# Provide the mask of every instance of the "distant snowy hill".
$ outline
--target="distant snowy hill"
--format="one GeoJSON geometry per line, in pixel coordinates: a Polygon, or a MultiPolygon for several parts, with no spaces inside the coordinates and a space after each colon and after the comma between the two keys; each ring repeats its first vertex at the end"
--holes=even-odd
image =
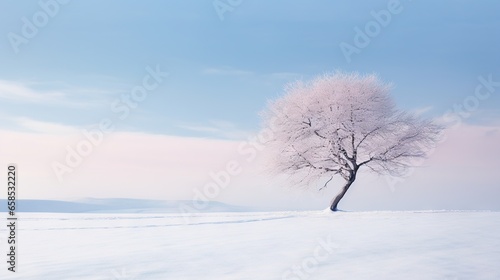
{"type": "MultiPolygon", "coordinates": [[[[114,198],[106,199],[87,198],[76,201],[37,200],[17,200],[17,212],[35,212],[58,213],[152,213],[167,213],[188,212],[231,212],[256,211],[248,207],[244,207],[236,206],[214,201],[210,202],[204,207],[198,211],[193,205],[192,201],[167,201],[157,200],[135,199],[114,198]]],[[[0,199],[0,205],[5,205],[1,208],[1,212],[5,212],[7,203],[5,199],[0,199]]]]}

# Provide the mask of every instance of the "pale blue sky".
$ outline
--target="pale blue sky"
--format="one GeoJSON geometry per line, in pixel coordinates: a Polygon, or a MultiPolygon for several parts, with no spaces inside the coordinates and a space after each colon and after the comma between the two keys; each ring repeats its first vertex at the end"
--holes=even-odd
{"type": "MultiPolygon", "coordinates": [[[[356,25],[362,29],[372,18],[369,12],[387,9],[387,1],[244,1],[220,20],[211,1],[73,1],[60,7],[59,12],[27,43],[19,46],[19,53],[15,54],[7,36],[11,32],[21,35],[22,17],[30,19],[40,8],[36,1],[4,1],[0,5],[0,64],[0,79],[22,83],[36,90],[54,90],[66,92],[72,100],[94,102],[96,106],[76,108],[69,106],[29,102],[2,100],[0,108],[4,116],[16,116],[69,125],[86,125],[95,123],[109,114],[109,105],[119,94],[126,93],[142,79],[145,67],[158,65],[171,75],[120,127],[124,130],[137,130],[165,134],[224,137],[210,132],[197,132],[184,129],[179,126],[209,127],[222,122],[236,130],[256,131],[259,124],[258,112],[265,106],[266,100],[276,96],[286,82],[299,78],[308,78],[334,69],[379,73],[382,79],[395,83],[394,95],[399,105],[405,108],[432,108],[431,114],[440,114],[473,93],[479,75],[499,76],[500,50],[500,2],[493,1],[401,1],[402,12],[392,16],[391,22],[358,54],[352,55],[352,63],[347,63],[339,47],[340,42],[353,43],[356,25]]],[[[470,120],[483,121],[486,116],[498,118],[499,98],[492,98],[480,108],[491,112],[476,113],[470,120]]]]}
{"type": "Polygon", "coordinates": [[[244,0],[220,17],[213,5],[227,0],[187,1],[119,1],[75,0],[59,5],[53,16],[47,16],[39,3],[59,3],[54,0],[28,1],[0,0],[0,161],[16,162],[22,169],[23,198],[119,197],[169,199],[192,199],[197,190],[211,182],[210,172],[218,172],[231,160],[238,160],[244,170],[215,200],[246,205],[316,209],[326,206],[336,189],[326,194],[313,192],[308,194],[290,192],[261,174],[259,162],[247,163],[236,148],[260,128],[259,114],[269,99],[278,97],[286,83],[337,70],[379,74],[381,79],[394,84],[393,96],[401,108],[418,111],[430,117],[437,117],[468,100],[478,102],[469,117],[462,119],[466,124],[448,132],[448,138],[414,174],[395,187],[382,179],[362,178],[345,201],[346,209],[500,209],[497,202],[499,175],[488,170],[500,164],[500,87],[491,88],[489,98],[480,101],[474,95],[479,76],[500,82],[500,1],[402,1],[388,23],[348,62],[340,47],[341,42],[355,45],[356,28],[364,29],[375,21],[372,13],[387,9],[395,0],[368,1],[244,0]],[[52,166],[54,162],[67,163],[67,147],[75,147],[84,140],[81,132],[106,118],[112,119],[116,133],[109,136],[59,182],[52,166]],[[130,95],[133,88],[142,84],[148,68],[158,67],[170,75],[122,121],[111,108],[115,101],[130,95]],[[43,21],[44,14],[48,22],[26,38],[27,21],[43,21]],[[13,36],[24,40],[22,44],[12,45],[13,36]]]}

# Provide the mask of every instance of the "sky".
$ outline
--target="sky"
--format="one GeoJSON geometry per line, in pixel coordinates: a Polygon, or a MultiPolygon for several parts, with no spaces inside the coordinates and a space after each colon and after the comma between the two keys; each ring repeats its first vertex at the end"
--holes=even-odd
{"type": "Polygon", "coordinates": [[[402,179],[376,177],[366,173],[341,202],[341,208],[357,210],[401,210],[456,209],[500,210],[493,198],[500,196],[500,175],[495,171],[500,165],[500,53],[499,1],[249,1],[245,0],[185,1],[82,1],[54,0],[28,1],[1,0],[0,5],[0,159],[2,167],[15,162],[19,168],[20,198],[39,199],[75,199],[87,197],[118,197],[175,200],[208,199],[234,204],[277,209],[324,209],[337,190],[333,187],[323,192],[288,188],[287,181],[267,175],[259,159],[265,151],[258,143],[257,135],[262,126],[259,114],[270,100],[279,97],[287,83],[339,70],[378,74],[382,80],[393,84],[392,94],[399,107],[429,118],[446,119],[450,125],[443,140],[424,162],[402,179]],[[73,155],[79,148],[85,155],[73,155]]]}

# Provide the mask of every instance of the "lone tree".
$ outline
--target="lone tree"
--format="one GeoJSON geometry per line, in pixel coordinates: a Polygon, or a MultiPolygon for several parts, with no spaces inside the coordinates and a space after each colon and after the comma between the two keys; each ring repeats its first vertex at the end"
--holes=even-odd
{"type": "Polygon", "coordinates": [[[322,179],[327,180],[320,190],[328,186],[335,176],[339,176],[345,180],[345,184],[340,192],[331,202],[330,209],[336,211],[339,203],[356,179],[359,169],[364,168],[380,174],[388,174],[400,177],[415,159],[425,157],[428,150],[436,141],[441,128],[431,121],[421,119],[415,114],[398,110],[389,94],[391,86],[382,82],[374,75],[360,75],[356,73],[342,73],[338,72],[318,77],[309,82],[296,82],[286,86],[284,96],[271,102],[263,114],[265,123],[270,130],[269,152],[271,156],[271,166],[274,171],[300,177],[299,183],[308,185],[322,179]]]}

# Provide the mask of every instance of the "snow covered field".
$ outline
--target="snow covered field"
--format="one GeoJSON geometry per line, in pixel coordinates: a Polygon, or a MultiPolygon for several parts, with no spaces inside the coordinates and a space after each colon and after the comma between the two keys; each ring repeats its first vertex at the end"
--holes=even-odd
{"type": "MultiPolygon", "coordinates": [[[[37,213],[20,214],[19,230],[18,273],[7,272],[7,265],[3,262],[0,279],[177,279],[342,279],[500,279],[500,212],[344,212],[338,213],[316,212],[193,213],[184,217],[178,214],[52,214],[37,213]]],[[[0,233],[2,255],[6,250],[6,228],[2,226],[0,233]]]]}

